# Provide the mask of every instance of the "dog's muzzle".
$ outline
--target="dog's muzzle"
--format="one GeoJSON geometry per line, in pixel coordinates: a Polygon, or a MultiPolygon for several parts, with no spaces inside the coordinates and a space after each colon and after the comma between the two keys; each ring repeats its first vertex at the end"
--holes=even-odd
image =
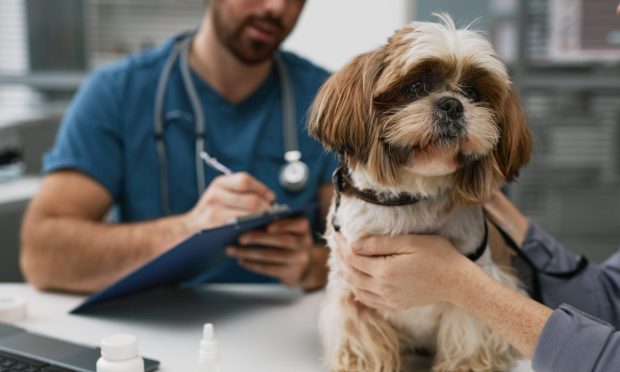
{"type": "Polygon", "coordinates": [[[436,125],[434,129],[436,131],[437,137],[441,140],[455,140],[463,136],[465,132],[464,113],[464,106],[459,99],[448,96],[441,98],[435,102],[436,125]]]}

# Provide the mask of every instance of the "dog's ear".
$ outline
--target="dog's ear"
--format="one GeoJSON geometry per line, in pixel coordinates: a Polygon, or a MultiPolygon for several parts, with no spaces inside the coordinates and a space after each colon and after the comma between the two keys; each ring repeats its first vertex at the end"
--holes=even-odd
{"type": "Polygon", "coordinates": [[[513,180],[518,176],[520,168],[527,164],[530,159],[532,148],[531,134],[527,124],[526,118],[514,88],[511,87],[504,101],[504,103],[498,110],[498,121],[500,132],[500,137],[494,155],[505,181],[509,182],[513,180]]]}
{"type": "Polygon", "coordinates": [[[478,203],[488,200],[505,182],[509,182],[518,176],[520,168],[529,161],[531,154],[531,136],[524,113],[514,89],[511,87],[497,109],[497,123],[500,133],[499,140],[493,152],[478,159],[464,160],[463,165],[456,175],[456,183],[455,196],[458,201],[468,203],[478,203]]]}
{"type": "Polygon", "coordinates": [[[363,54],[355,58],[341,70],[330,77],[320,89],[309,111],[308,128],[309,134],[323,144],[327,149],[335,152],[351,160],[366,162],[371,144],[373,110],[372,99],[373,86],[382,69],[383,47],[374,51],[363,54]]]}

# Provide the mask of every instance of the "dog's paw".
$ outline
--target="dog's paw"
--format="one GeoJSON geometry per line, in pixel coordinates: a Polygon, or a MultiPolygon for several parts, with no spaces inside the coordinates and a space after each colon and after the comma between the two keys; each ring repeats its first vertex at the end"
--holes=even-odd
{"type": "Polygon", "coordinates": [[[397,372],[401,370],[400,340],[399,333],[389,324],[387,320],[376,311],[367,307],[356,301],[352,292],[348,292],[340,297],[338,301],[329,302],[323,309],[321,314],[322,324],[322,333],[325,350],[326,362],[328,369],[333,372],[397,372]]]}
{"type": "MultiPolygon", "coordinates": [[[[495,357],[491,357],[487,354],[481,353],[470,356],[471,357],[457,361],[453,360],[437,360],[433,366],[432,372],[495,372],[522,371],[520,370],[514,370],[515,362],[515,358],[511,355],[496,355],[495,357]]],[[[524,372],[529,370],[523,370],[524,372]]]]}
{"type": "Polygon", "coordinates": [[[513,368],[510,369],[510,372],[534,372],[531,361],[527,359],[519,359],[513,368]]]}
{"type": "Polygon", "coordinates": [[[399,358],[382,358],[378,355],[371,355],[347,343],[340,351],[336,362],[329,368],[333,372],[397,372],[401,371],[401,364],[399,358]]]}

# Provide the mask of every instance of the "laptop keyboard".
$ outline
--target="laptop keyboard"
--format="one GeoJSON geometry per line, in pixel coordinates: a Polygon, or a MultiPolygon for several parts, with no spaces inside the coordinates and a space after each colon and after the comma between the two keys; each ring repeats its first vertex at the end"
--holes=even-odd
{"type": "Polygon", "coordinates": [[[4,351],[0,351],[0,372],[74,372],[74,370],[54,366],[47,363],[17,355],[12,354],[4,351]]]}

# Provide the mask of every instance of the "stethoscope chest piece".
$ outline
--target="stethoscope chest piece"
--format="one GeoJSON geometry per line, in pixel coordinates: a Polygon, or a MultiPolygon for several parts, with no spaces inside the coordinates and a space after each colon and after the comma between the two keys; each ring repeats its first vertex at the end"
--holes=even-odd
{"type": "Polygon", "coordinates": [[[286,164],[281,169],[279,175],[279,182],[282,187],[290,191],[299,191],[304,188],[307,183],[309,176],[309,168],[305,163],[301,161],[301,153],[298,151],[288,151],[285,155],[286,164]]]}

